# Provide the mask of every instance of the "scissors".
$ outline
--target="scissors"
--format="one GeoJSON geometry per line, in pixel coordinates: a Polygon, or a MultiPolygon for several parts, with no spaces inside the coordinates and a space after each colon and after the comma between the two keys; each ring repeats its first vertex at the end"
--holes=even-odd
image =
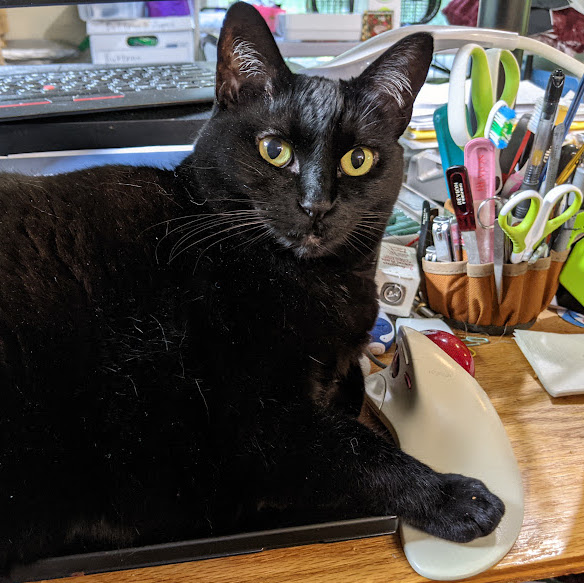
{"type": "Polygon", "coordinates": [[[504,75],[504,85],[499,99],[505,102],[509,107],[513,107],[518,92],[520,80],[520,68],[514,56],[509,50],[492,48],[485,51],[480,45],[470,43],[463,46],[456,54],[451,71],[450,78],[448,104],[448,124],[451,135],[455,143],[462,148],[472,139],[476,137],[485,137],[485,131],[491,111],[497,102],[499,71],[499,65],[503,65],[504,75]],[[465,85],[469,62],[472,62],[471,75],[471,101],[476,116],[477,126],[476,132],[471,136],[467,126],[466,92],[465,85]]]}
{"type": "Polygon", "coordinates": [[[528,261],[534,251],[549,234],[567,221],[579,211],[583,199],[582,190],[569,184],[557,186],[551,190],[543,197],[536,190],[526,190],[516,194],[504,204],[499,213],[498,221],[501,228],[513,242],[513,251],[510,259],[512,263],[518,263],[522,261],[528,261]],[[530,200],[530,205],[526,216],[516,225],[511,224],[513,209],[524,200],[530,200]],[[558,202],[564,198],[569,193],[574,193],[573,200],[566,210],[554,218],[550,218],[551,213],[558,202]]]}

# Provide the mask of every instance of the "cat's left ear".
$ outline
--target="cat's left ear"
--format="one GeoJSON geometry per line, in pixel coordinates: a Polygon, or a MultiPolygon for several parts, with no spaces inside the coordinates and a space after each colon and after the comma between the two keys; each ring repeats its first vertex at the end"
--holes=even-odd
{"type": "Polygon", "coordinates": [[[417,33],[406,37],[391,47],[366,68],[360,76],[353,80],[359,93],[369,102],[383,108],[387,117],[395,123],[394,137],[397,139],[405,130],[411,118],[414,101],[426,78],[433,54],[433,37],[427,33],[417,33]]]}
{"type": "Polygon", "coordinates": [[[231,6],[226,14],[218,43],[218,57],[216,81],[216,104],[223,109],[232,107],[249,99],[271,94],[277,79],[285,79],[292,74],[284,62],[272,34],[263,18],[254,7],[244,2],[238,2],[231,6]]]}

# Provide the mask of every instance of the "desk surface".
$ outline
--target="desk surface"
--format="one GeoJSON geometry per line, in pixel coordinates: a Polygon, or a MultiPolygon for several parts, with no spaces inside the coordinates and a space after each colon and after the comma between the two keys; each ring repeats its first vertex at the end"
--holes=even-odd
{"type": "MultiPolygon", "coordinates": [[[[490,397],[506,428],[522,472],[525,494],[525,516],[523,528],[514,547],[498,565],[472,580],[483,582],[501,582],[522,581],[584,571],[584,396],[553,398],[544,391],[531,368],[511,337],[491,337],[491,343],[477,348],[476,378],[490,397]]],[[[332,583],[347,582],[370,583],[394,581],[409,583],[427,581],[412,570],[406,560],[396,534],[363,540],[280,549],[255,554],[66,579],[62,583],[153,583],[161,581],[219,583],[282,583],[332,583]]],[[[532,329],[541,331],[575,333],[582,330],[560,320],[553,312],[546,311],[532,329]]]]}

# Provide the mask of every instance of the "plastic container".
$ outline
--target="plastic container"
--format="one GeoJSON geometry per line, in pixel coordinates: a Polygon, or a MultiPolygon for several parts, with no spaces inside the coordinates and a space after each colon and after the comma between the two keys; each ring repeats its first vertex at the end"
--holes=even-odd
{"type": "Polygon", "coordinates": [[[117,20],[141,18],[145,15],[145,2],[120,2],[118,3],[102,3],[79,5],[78,10],[80,18],[85,21],[94,20],[117,20]]]}
{"type": "Polygon", "coordinates": [[[166,0],[162,1],[148,1],[147,5],[148,17],[154,17],[181,16],[189,15],[191,13],[189,1],[187,0],[166,0]]]}

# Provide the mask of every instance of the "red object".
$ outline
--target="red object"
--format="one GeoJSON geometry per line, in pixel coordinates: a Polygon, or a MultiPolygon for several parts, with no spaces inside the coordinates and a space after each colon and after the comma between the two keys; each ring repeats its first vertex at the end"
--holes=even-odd
{"type": "Polygon", "coordinates": [[[465,166],[454,166],[446,169],[446,174],[450,195],[450,199],[453,205],[458,225],[460,231],[472,231],[476,230],[476,225],[473,202],[468,174],[465,166]]]}
{"type": "Polygon", "coordinates": [[[113,99],[122,98],[126,96],[123,94],[115,94],[117,95],[96,96],[92,97],[76,98],[73,99],[74,102],[83,101],[93,101],[98,100],[113,99]]]}
{"type": "Polygon", "coordinates": [[[503,183],[505,183],[511,174],[513,174],[521,156],[525,149],[530,137],[533,134],[528,130],[527,130],[522,140],[513,160],[512,164],[511,164],[509,173],[502,176],[503,183]]]}
{"type": "Polygon", "coordinates": [[[475,373],[475,367],[473,358],[467,346],[455,335],[439,330],[429,330],[422,333],[425,335],[444,351],[470,374],[474,377],[475,373]]]}
{"type": "Polygon", "coordinates": [[[276,6],[272,6],[256,5],[252,5],[258,10],[268,25],[269,28],[272,33],[276,33],[278,15],[286,11],[276,6]]]}
{"type": "Polygon", "coordinates": [[[470,26],[477,26],[479,2],[479,0],[451,0],[448,4],[442,11],[451,25],[470,26]]]}
{"type": "Polygon", "coordinates": [[[38,105],[49,104],[52,102],[48,100],[43,100],[45,101],[35,102],[27,102],[11,104],[4,104],[0,105],[0,108],[17,107],[22,107],[38,105]]]}

